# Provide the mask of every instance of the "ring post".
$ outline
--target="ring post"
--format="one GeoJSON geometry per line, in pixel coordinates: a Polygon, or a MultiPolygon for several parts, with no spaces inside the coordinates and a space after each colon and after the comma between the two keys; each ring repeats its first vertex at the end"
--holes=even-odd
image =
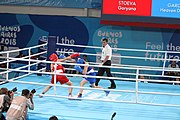
{"type": "Polygon", "coordinates": [[[7,67],[6,80],[10,79],[9,78],[9,52],[7,52],[7,67]]]}
{"type": "Polygon", "coordinates": [[[163,69],[162,67],[163,71],[162,69],[162,75],[164,75],[164,71],[166,62],[167,56],[167,52],[165,52],[165,57],[163,63],[163,69]]]}
{"type": "MultiPolygon", "coordinates": [[[[56,73],[57,66],[56,68],[57,64],[58,63],[55,63],[54,76],[54,93],[56,96],[56,78],[57,74],[56,76],[57,71],[56,73]]],[[[53,65],[53,67],[54,67],[54,66],[53,65]]]]}
{"type": "MultiPolygon", "coordinates": [[[[49,62],[49,56],[53,53],[55,53],[56,49],[57,37],[55,36],[48,36],[48,40],[47,51],[47,59],[49,62]]],[[[50,70],[50,64],[46,64],[46,70],[50,70]]]]}
{"type": "Polygon", "coordinates": [[[28,75],[30,72],[30,66],[31,62],[30,64],[31,54],[31,48],[29,48],[28,51],[29,58],[28,56],[29,59],[28,64],[28,75]]]}
{"type": "Polygon", "coordinates": [[[135,91],[136,95],[136,103],[138,103],[138,85],[139,79],[138,81],[139,77],[139,68],[137,68],[136,75],[136,87],[135,85],[136,91],[135,89],[136,93],[135,91]]]}

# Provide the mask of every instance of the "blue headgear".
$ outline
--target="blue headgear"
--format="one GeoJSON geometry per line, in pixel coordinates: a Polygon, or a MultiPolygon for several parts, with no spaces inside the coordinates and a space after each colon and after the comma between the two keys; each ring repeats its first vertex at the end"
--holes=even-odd
{"type": "Polygon", "coordinates": [[[62,54],[58,57],[61,59],[64,59],[66,56],[62,54]]]}
{"type": "Polygon", "coordinates": [[[79,58],[77,60],[77,64],[84,64],[85,63],[84,60],[85,59],[79,58]]]}

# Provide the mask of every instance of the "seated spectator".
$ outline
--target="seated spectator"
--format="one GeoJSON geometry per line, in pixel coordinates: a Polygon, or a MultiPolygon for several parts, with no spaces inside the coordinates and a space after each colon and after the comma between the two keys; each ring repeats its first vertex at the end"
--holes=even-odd
{"type": "MultiPolygon", "coordinates": [[[[0,72],[3,71],[5,71],[7,67],[7,63],[0,63],[0,72]],[[1,70],[1,68],[2,68],[2,69],[1,70]]],[[[5,61],[7,60],[5,59],[4,59],[2,54],[0,54],[0,62],[5,61]]],[[[0,78],[4,78],[2,79],[6,78],[6,73],[2,74],[1,73],[0,78]]]]}
{"type": "MultiPolygon", "coordinates": [[[[37,59],[38,57],[38,55],[34,56],[32,56],[31,59],[37,59]]],[[[31,55],[34,55],[35,53],[34,54],[31,50],[31,55]]]]}
{"type": "Polygon", "coordinates": [[[142,82],[147,83],[149,82],[144,80],[145,78],[146,80],[145,76],[141,75],[140,74],[138,78],[143,80],[144,81],[139,81],[142,82]]]}
{"type": "Polygon", "coordinates": [[[139,79],[145,79],[145,78],[142,74],[141,76],[140,74],[139,79]]]}
{"type": "MultiPolygon", "coordinates": [[[[168,68],[177,68],[175,69],[179,68],[179,67],[176,61],[174,60],[170,63],[172,64],[169,64],[168,68]]],[[[166,74],[170,76],[179,76],[180,74],[179,72],[175,71],[168,71],[166,74]]],[[[177,81],[179,81],[179,78],[170,78],[170,80],[174,80],[175,79],[177,81]]]]}
{"type": "Polygon", "coordinates": [[[21,58],[25,56],[22,52],[19,52],[19,56],[18,54],[15,58],[21,58]]]}
{"type": "Polygon", "coordinates": [[[48,119],[51,120],[57,120],[59,119],[55,116],[52,116],[48,119]]]}
{"type": "MultiPolygon", "coordinates": [[[[0,68],[7,68],[6,64],[7,65],[6,63],[2,63],[1,65],[0,63],[0,68]]],[[[4,55],[0,54],[0,62],[3,61],[7,60],[2,56],[4,55]]]]}

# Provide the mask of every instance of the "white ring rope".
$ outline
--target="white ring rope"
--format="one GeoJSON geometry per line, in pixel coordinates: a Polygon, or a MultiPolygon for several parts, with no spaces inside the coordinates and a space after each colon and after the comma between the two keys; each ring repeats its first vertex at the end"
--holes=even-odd
{"type": "MultiPolygon", "coordinates": [[[[9,80],[9,76],[8,73],[12,72],[10,71],[9,70],[9,63],[11,62],[15,62],[16,60],[9,59],[10,57],[9,58],[10,53],[18,52],[28,50],[29,56],[21,57],[24,59],[32,59],[30,58],[38,55],[42,55],[47,53],[47,51],[43,51],[39,53],[36,53],[31,55],[31,49],[39,48],[43,47],[47,45],[47,43],[46,43],[44,44],[43,44],[27,48],[19,49],[15,50],[7,51],[0,52],[1,56],[3,54],[7,54],[5,58],[4,56],[0,57],[5,61],[0,62],[0,64],[5,64],[6,62],[7,68],[0,68],[0,70],[3,70],[3,72],[0,72],[0,76],[1,75],[5,74],[7,80],[8,78],[9,80]],[[4,73],[4,70],[8,70],[6,71],[4,73]]],[[[28,65],[27,66],[23,66],[18,69],[20,69],[28,67],[29,70],[30,68],[30,67],[38,64],[38,62],[36,63],[32,63],[32,65],[30,61],[28,61],[28,65]]],[[[22,75],[24,76],[27,76],[27,73],[26,75],[22,75]]],[[[19,77],[16,77],[17,80],[19,77]]],[[[3,78],[2,80],[4,80],[3,78]]],[[[29,75],[29,72],[28,74],[29,75]]]]}
{"type": "MultiPolygon", "coordinates": [[[[171,60],[173,59],[169,59],[157,58],[152,58],[142,57],[128,56],[124,56],[120,55],[122,56],[112,55],[112,57],[125,58],[139,59],[142,60],[162,60],[162,61],[167,60],[171,60]]],[[[102,56],[99,54],[85,53],[79,53],[83,55],[97,56],[102,56]]],[[[66,53],[71,54],[69,53],[74,53],[74,52],[60,51],[55,51],[58,53],[66,53]]],[[[176,60],[179,61],[180,61],[180,60],[176,60]]]]}
{"type": "Polygon", "coordinates": [[[54,72],[43,72],[39,71],[41,72],[35,71],[22,70],[14,69],[9,69],[9,71],[24,72],[36,73],[43,74],[47,74],[54,75],[52,74],[60,75],[64,75],[78,77],[85,77],[96,78],[111,79],[115,80],[119,81],[117,80],[123,81],[121,80],[128,81],[136,81],[136,80],[140,81],[155,82],[159,82],[174,83],[180,83],[180,81],[174,81],[160,80],[145,79],[128,78],[111,77],[99,76],[90,76],[86,75],[72,74],[68,74],[64,73],[62,74],[58,74],[54,72]]]}
{"type": "MultiPolygon", "coordinates": [[[[164,51],[150,50],[146,50],[136,49],[132,49],[118,48],[111,48],[114,50],[120,50],[125,51],[129,51],[136,52],[134,51],[141,52],[148,52],[146,51],[151,52],[155,52],[168,53],[180,53],[180,52],[174,51],[164,51]]],[[[102,49],[102,47],[93,46],[81,45],[67,44],[56,43],[57,45],[68,46],[73,47],[77,47],[90,48],[94,49],[94,48],[98,49],[102,49]]]]}
{"type": "MultiPolygon", "coordinates": [[[[142,66],[130,65],[116,64],[112,64],[113,68],[115,67],[113,66],[122,66],[130,68],[135,67],[136,68],[140,68],[140,67],[147,70],[150,70],[146,68],[150,68],[155,69],[161,69],[159,70],[163,72],[161,73],[165,73],[164,72],[166,68],[162,69],[162,67],[156,67],[144,66],[140,65],[142,66]]],[[[83,53],[79,53],[83,55],[87,55],[100,56],[97,54],[93,54],[83,53]]],[[[90,64],[95,64],[96,65],[100,63],[91,62],[87,62],[90,64]]],[[[72,52],[65,52],[57,51],[55,52],[66,53],[74,53],[72,52]]],[[[170,77],[165,75],[164,75],[165,74],[161,74],[164,76],[161,77],[170,77]]],[[[151,75],[148,77],[153,76],[151,77],[155,76],[154,77],[157,75],[151,75]]],[[[164,59],[167,60],[173,60],[171,59],[164,59]]],[[[173,70],[169,70],[171,71],[175,70],[176,71],[174,68],[173,70]]],[[[175,76],[172,76],[173,79],[175,76]]],[[[128,58],[126,55],[125,59],[127,57],[128,58]]],[[[147,58],[150,59],[152,58],[147,58]]],[[[120,68],[123,69],[125,68],[120,68]]],[[[164,60],[163,58],[162,60],[164,60]]]]}
{"type": "MultiPolygon", "coordinates": [[[[47,61],[43,60],[44,61],[40,60],[33,60],[29,59],[31,60],[20,58],[11,58],[9,59],[17,60],[28,61],[42,63],[55,63],[55,64],[59,63],[69,65],[78,65],[80,64],[72,63],[56,62],[47,61]]],[[[129,78],[120,78],[120,79],[116,77],[110,77],[112,78],[106,77],[99,77],[102,78],[110,79],[123,80],[135,80],[137,79],[129,78]]],[[[164,82],[171,83],[175,82],[176,83],[180,83],[177,81],[169,81],[165,80],[167,81],[163,80],[165,81],[161,80],[152,80],[146,79],[148,80],[143,80],[146,81],[157,82],[155,81],[160,82],[164,82]]],[[[113,68],[122,68],[120,69],[124,68],[129,69],[131,68],[127,67],[118,67],[108,66],[106,67],[113,68]]],[[[16,71],[23,68],[27,67],[29,65],[25,66],[24,66],[18,69],[15,69],[14,68],[14,72],[16,70],[16,71]]],[[[91,65],[89,66],[98,67],[105,67],[103,66],[95,65],[91,65]]],[[[180,77],[174,76],[163,76],[166,77],[178,78],[180,77]]],[[[149,70],[154,70],[158,71],[157,70],[161,71],[163,69],[151,69],[149,70]]],[[[161,75],[155,75],[153,76],[160,77],[164,77],[161,75]]],[[[164,69],[167,71],[172,71],[172,69],[164,69]]],[[[131,69],[136,70],[138,69],[137,68],[132,68],[131,69]]],[[[175,70],[177,69],[173,70],[174,71],[180,71],[179,69],[175,70]]],[[[151,76],[153,75],[145,74],[147,76],[151,76]]],[[[25,72],[27,71],[21,70],[21,72],[25,72]]],[[[13,70],[12,69],[8,69],[12,71],[13,71],[13,70]]],[[[81,64],[83,65],[81,66],[87,66],[85,65],[81,64]]],[[[143,69],[142,68],[138,68],[139,69],[143,69]]],[[[143,81],[142,78],[141,81],[143,81]]],[[[148,70],[147,68],[146,70],[148,70]]],[[[79,76],[78,74],[77,76],[79,76]]],[[[89,77],[91,77],[90,75],[89,77]]],[[[96,75],[95,77],[97,77],[96,75]]]]}
{"type": "MultiPolygon", "coordinates": [[[[101,67],[112,68],[123,69],[138,70],[136,69],[143,70],[149,70],[158,71],[162,71],[162,69],[161,69],[158,67],[152,67],[154,68],[149,67],[145,68],[139,67],[140,68],[128,67],[114,66],[108,66],[94,65],[90,65],[88,66],[97,67],[101,67]]],[[[10,57],[9,59],[15,60],[28,61],[35,62],[50,63],[54,63],[59,64],[57,63],[61,64],[70,65],[75,65],[86,66],[88,65],[82,64],[72,63],[58,62],[45,61],[39,60],[29,59],[31,60],[27,59],[19,58],[14,58],[10,57]]],[[[167,71],[174,71],[179,72],[180,70],[178,69],[166,68],[163,70],[167,71]]]]}
{"type": "MultiPolygon", "coordinates": [[[[143,57],[127,56],[118,56],[121,58],[128,58],[137,59],[144,60],[142,59],[147,60],[162,60],[163,64],[162,68],[160,68],[164,71],[162,71],[162,75],[164,75],[166,62],[167,60],[171,61],[169,60],[173,60],[169,58],[169,59],[167,59],[167,54],[170,53],[177,53],[179,54],[180,52],[172,51],[163,51],[147,50],[132,49],[116,48],[111,48],[114,50],[128,51],[137,52],[149,52],[147,53],[152,52],[160,52],[165,54],[164,57],[165,58],[153,58],[143,57]]],[[[95,48],[102,49],[102,47],[91,46],[77,45],[67,44],[55,43],[58,45],[66,46],[77,47],[81,47],[94,49],[95,48]]],[[[89,55],[98,56],[100,55],[85,53],[81,53],[82,55],[84,54],[89,55]]],[[[71,53],[73,52],[69,52],[56,51],[57,53],[61,52],[59,53],[71,53]]],[[[117,57],[117,55],[112,55],[112,57],[117,57]]],[[[141,64],[141,67],[150,67],[148,66],[142,66],[141,64]]],[[[118,64],[112,64],[112,66],[116,65],[115,66],[118,64]]],[[[133,67],[131,66],[137,67],[133,65],[129,65],[130,66],[133,67]]],[[[123,66],[128,66],[128,65],[120,65],[123,66]]],[[[176,58],[176,61],[180,61],[179,59],[177,60],[176,58]]]]}
{"type": "MultiPolygon", "coordinates": [[[[132,74],[137,76],[135,77],[137,78],[127,78],[111,77],[93,76],[94,79],[95,78],[103,78],[107,79],[126,80],[132,80],[136,81],[135,88],[135,90],[123,90],[105,89],[91,88],[87,87],[69,86],[61,85],[53,84],[55,85],[42,83],[33,82],[15,81],[14,80],[22,77],[20,76],[16,78],[13,78],[9,80],[5,80],[5,81],[18,83],[25,84],[30,84],[43,85],[47,86],[48,85],[61,87],[65,87],[70,88],[68,87],[76,88],[80,88],[92,90],[107,90],[117,92],[127,92],[141,94],[152,94],[165,95],[176,96],[180,96],[180,94],[174,93],[155,92],[143,92],[138,90],[138,81],[144,81],[159,82],[176,83],[180,83],[180,82],[176,81],[170,81],[158,80],[142,79],[138,79],[137,75],[138,76],[142,74],[132,74]]],[[[139,103],[138,98],[134,101],[120,101],[116,100],[100,99],[96,99],[82,98],[80,99],[91,100],[96,100],[116,102],[134,103],[152,105],[172,106],[176,106],[180,107],[180,105],[176,104],[162,104],[150,103],[140,102],[139,103]]],[[[8,54],[15,51],[14,49],[14,51],[8,51],[7,53],[6,51],[8,60],[4,62],[8,63],[12,60],[14,61],[18,60],[23,61],[34,62],[36,63],[26,65],[26,67],[40,63],[55,63],[49,61],[43,60],[37,60],[20,58],[16,58],[8,57],[8,54]]],[[[162,68],[161,69],[159,68],[156,69],[149,67],[145,69],[146,68],[138,67],[135,68],[131,67],[125,67],[109,66],[91,65],[89,66],[98,67],[103,67],[121,69],[127,69],[139,71],[140,70],[149,70],[162,71],[162,68]]],[[[25,68],[25,66],[17,68],[13,69],[9,69],[8,67],[8,72],[11,71],[27,72],[30,74],[24,74],[27,75],[34,73],[47,74],[53,75],[52,74],[58,75],[54,72],[55,73],[49,72],[42,72],[46,69],[45,68],[36,71],[28,70],[21,70],[19,69],[25,68]]],[[[64,73],[59,75],[70,75],[76,77],[92,77],[92,76],[84,75],[72,74],[68,74],[64,73]]],[[[73,63],[55,62],[57,65],[57,63],[69,65],[78,65],[80,64],[73,63]]],[[[47,95],[47,94],[43,96],[53,96],[58,97],[67,98],[69,97],[54,95],[47,95]]],[[[35,48],[37,47],[35,46],[33,47],[22,49],[21,50],[25,50],[25,49],[30,51],[30,49],[35,48]]],[[[163,69],[165,71],[172,71],[172,69],[163,69]]],[[[133,50],[131,49],[118,49],[121,50],[133,50]]],[[[135,50],[137,51],[147,51],[147,50],[135,50]]],[[[30,54],[28,57],[24,57],[26,58],[30,58],[30,54]]],[[[178,70],[174,70],[173,68],[173,71],[180,71],[178,70]]],[[[96,48],[102,48],[100,47],[93,47],[96,48]]],[[[172,53],[178,53],[176,52],[169,52],[172,53]]],[[[144,74],[142,75],[147,75],[148,77],[148,74],[144,74]]],[[[84,46],[86,47],[90,47],[90,46],[84,46]]],[[[148,50],[149,51],[153,52],[152,51],[152,50],[148,50]]],[[[157,52],[161,52],[159,51],[154,51],[157,52]]],[[[81,66],[85,66],[87,65],[83,65],[81,66]]],[[[45,51],[43,54],[46,53],[45,51]]],[[[158,75],[161,77],[163,76],[158,75]]],[[[77,45],[78,47],[80,46],[78,45],[77,45]]],[[[133,49],[134,52],[135,49],[133,49]]],[[[16,50],[16,51],[20,51],[18,50],[16,50]]],[[[33,56],[35,56],[34,53],[33,56]]],[[[43,44],[46,45],[48,44],[43,44]]],[[[2,53],[1,51],[0,54],[2,53]]],[[[2,73],[1,71],[0,74],[2,73]]],[[[65,45],[64,43],[63,45],[65,45]]],[[[70,46],[72,46],[71,44],[70,46]]],[[[117,49],[116,47],[115,49],[117,49]]],[[[162,52],[164,52],[163,50],[162,52]]],[[[139,73],[138,71],[137,73],[139,73]]],[[[129,74],[128,72],[127,74],[129,74]]],[[[168,77],[170,77],[169,75],[168,77]]],[[[91,47],[92,48],[92,45],[91,47]]]]}
{"type": "Polygon", "coordinates": [[[0,54],[4,54],[16,52],[27,50],[37,48],[42,47],[47,45],[47,43],[46,43],[39,45],[26,48],[13,50],[7,51],[1,51],[0,54]]]}
{"type": "MultiPolygon", "coordinates": [[[[123,80],[134,80],[134,81],[137,79],[129,78],[121,78],[111,77],[113,78],[105,77],[99,77],[101,78],[114,79],[118,80],[116,79],[123,80]]],[[[147,81],[156,82],[160,82],[173,83],[180,83],[177,81],[170,81],[156,80],[150,80],[148,79],[147,81]]],[[[19,69],[13,70],[9,69],[11,70],[8,71],[17,71],[19,69]]],[[[19,70],[20,71],[22,72],[26,72],[28,71],[21,70],[19,70]]],[[[143,80],[138,80],[141,81],[146,81],[145,79],[143,80]]],[[[68,74],[63,74],[66,75],[70,75],[68,74]]],[[[76,76],[81,76],[79,75],[75,75],[76,76]]],[[[16,59],[20,59],[22,58],[18,58],[16,59]]],[[[86,77],[88,76],[84,76],[82,77],[86,77]]],[[[44,74],[49,74],[47,73],[46,73],[44,74]]],[[[88,77],[93,77],[91,76],[90,76],[88,77]]],[[[30,72],[29,70],[28,73],[29,72],[30,72]]],[[[40,73],[42,73],[41,71],[40,73]]],[[[54,74],[53,72],[52,74],[54,74]]],[[[98,77],[97,75],[96,77],[98,77]]],[[[42,61],[41,60],[41,62],[42,62],[42,61]]],[[[46,62],[47,62],[47,61],[46,60],[46,62]]],[[[35,72],[34,71],[34,73],[35,73],[35,72]]],[[[72,76],[72,75],[71,74],[71,76],[72,76]]],[[[74,76],[74,75],[73,75],[73,76],[74,76]]]]}
{"type": "MultiPolygon", "coordinates": [[[[37,55],[41,55],[47,53],[47,51],[45,51],[31,55],[22,57],[23,60],[29,58],[30,58],[37,55]]],[[[17,59],[13,59],[15,60],[11,59],[11,57],[7,57],[12,60],[0,62],[0,64],[4,64],[4,63],[17,61],[17,59]]],[[[31,61],[30,59],[29,61],[31,61]]],[[[6,59],[7,59],[7,58],[6,57],[6,59]]]]}
{"type": "MultiPolygon", "coordinates": [[[[180,77],[176,76],[171,76],[165,75],[161,76],[163,75],[158,75],[144,74],[139,74],[139,76],[143,76],[154,77],[159,77],[168,78],[166,77],[175,78],[180,78],[180,77]]],[[[130,73],[120,72],[110,72],[115,75],[117,74],[118,75],[128,75],[135,76],[138,74],[134,73],[130,73]]],[[[19,66],[18,70],[23,68],[25,68],[29,66],[32,66],[39,63],[33,63],[35,64],[25,65],[27,66],[22,66],[21,68],[19,66]]],[[[3,74],[7,73],[7,71],[3,71],[5,72],[0,72],[0,75],[3,74]]],[[[76,70],[71,68],[70,68],[66,68],[66,70],[76,70]]],[[[5,68],[0,68],[2,70],[8,70],[5,68]]],[[[95,72],[97,72],[96,69],[95,72]]]]}
{"type": "MultiPolygon", "coordinates": [[[[107,77],[95,76],[95,78],[102,78],[109,79],[124,80],[134,80],[134,81],[137,79],[131,78],[124,78],[110,77],[112,78],[107,77]]],[[[156,82],[160,82],[175,83],[180,83],[177,81],[170,81],[156,80],[142,79],[144,80],[140,79],[139,81],[145,81],[156,82]]],[[[19,68],[17,68],[13,70],[14,69],[9,69],[9,71],[16,71],[23,72],[27,72],[26,70],[18,70],[20,69],[28,67],[30,65],[27,65],[19,68]]],[[[15,59],[27,61],[26,59],[18,58],[13,58],[15,59]]],[[[43,62],[52,63],[47,61],[43,60],[45,61],[37,61],[40,63],[41,62],[43,62]]],[[[77,76],[85,77],[86,76],[80,75],[74,75],[77,76]]],[[[157,75],[155,76],[157,77],[161,77],[163,76],[157,75]]],[[[68,75],[69,77],[69,75],[73,76],[70,74],[65,74],[63,75],[68,75]]],[[[146,76],[151,76],[148,74],[146,74],[146,76]]],[[[32,61],[36,61],[38,60],[30,60],[32,61]]],[[[52,74],[50,73],[44,73],[47,74],[52,74]]],[[[173,77],[177,77],[175,76],[170,76],[173,77]]],[[[31,71],[27,71],[29,72],[33,72],[31,71]]],[[[7,72],[3,72],[1,73],[5,73],[7,72]]],[[[91,77],[93,76],[89,76],[87,77],[91,77]]],[[[60,62],[61,64],[63,63],[61,62],[60,62]]],[[[54,74],[56,73],[51,73],[54,74]]],[[[68,64],[70,64],[69,62],[68,64]]],[[[32,65],[34,65],[33,63],[32,65]]],[[[166,77],[168,77],[167,75],[166,77]]]]}
{"type": "MultiPolygon", "coordinates": [[[[102,89],[96,88],[84,87],[74,86],[70,86],[55,84],[50,84],[44,83],[32,82],[18,81],[8,80],[8,82],[18,83],[25,84],[31,84],[35,85],[48,86],[49,85],[50,86],[54,86],[66,88],[77,88],[75,89],[79,88],[77,89],[82,88],[88,90],[97,90],[102,91],[107,90],[113,92],[123,92],[134,93],[137,91],[133,90],[123,90],[109,89],[102,89]]],[[[156,92],[146,92],[138,91],[138,93],[143,94],[152,94],[165,95],[176,96],[180,96],[180,94],[176,93],[170,93],[156,92]]]]}
{"type": "MultiPolygon", "coordinates": [[[[167,78],[168,77],[173,78],[177,78],[177,76],[171,76],[165,75],[161,76],[163,75],[158,75],[144,74],[138,74],[141,75],[152,77],[163,77],[167,78]]],[[[111,72],[114,74],[119,74],[134,75],[134,76],[137,74],[133,73],[129,73],[115,72],[111,72]]],[[[72,63],[68,63],[60,62],[56,62],[59,63],[67,65],[78,65],[80,64],[72,63]]],[[[113,68],[117,68],[120,69],[118,68],[124,69],[122,68],[132,69],[129,67],[118,67],[108,66],[106,67],[113,68]]],[[[173,70],[169,68],[163,70],[170,71],[178,71],[179,73],[180,69],[173,69],[173,70]]],[[[146,67],[146,70],[150,70],[153,71],[151,70],[156,71],[162,71],[162,69],[147,69],[146,67]]],[[[98,67],[102,67],[104,66],[94,65],[90,65],[89,66],[98,67]]],[[[136,69],[142,70],[144,69],[140,68],[142,69],[138,68],[133,68],[133,70],[138,70],[136,69]]],[[[16,58],[14,59],[19,59],[20,61],[20,58],[16,58]]],[[[43,62],[48,62],[46,61],[40,61],[43,62]]],[[[86,65],[81,65],[84,66],[86,65]]],[[[33,59],[32,61],[34,61],[33,59]]],[[[40,62],[39,60],[38,62],[40,62]]]]}
{"type": "MultiPolygon", "coordinates": [[[[34,73],[32,72],[26,71],[29,73],[27,74],[26,74],[12,78],[8,80],[3,80],[5,81],[0,82],[0,85],[9,81],[11,81],[11,82],[17,79],[19,79],[30,75],[34,73]]],[[[43,71],[46,69],[44,68],[40,69],[35,72],[43,71]]],[[[5,71],[7,72],[1,72],[3,73],[7,73],[12,71],[5,71]]],[[[16,70],[16,72],[17,72],[17,71],[16,70]]]]}

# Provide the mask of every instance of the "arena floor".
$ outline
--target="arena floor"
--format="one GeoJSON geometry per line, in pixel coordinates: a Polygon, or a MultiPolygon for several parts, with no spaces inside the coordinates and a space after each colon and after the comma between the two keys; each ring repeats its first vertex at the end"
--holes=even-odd
{"type": "MultiPolygon", "coordinates": [[[[99,101],[83,100],[79,101],[75,100],[69,100],[65,98],[49,97],[45,96],[42,98],[37,97],[39,96],[34,96],[35,110],[28,112],[29,120],[48,120],[49,116],[55,115],[61,120],[111,120],[112,113],[116,112],[116,117],[115,115],[114,120],[180,120],[180,107],[155,106],[138,104],[125,103],[107,102],[99,101]]],[[[135,93],[114,92],[110,92],[109,96],[105,96],[105,94],[103,91],[95,90],[85,90],[83,96],[85,98],[91,98],[108,100],[117,101],[135,101],[135,93]]],[[[180,96],[157,95],[147,94],[139,94],[139,101],[142,102],[164,104],[176,104],[180,105],[180,96]]],[[[157,92],[176,93],[180,93],[180,86],[164,84],[160,84],[148,83],[139,82],[139,91],[157,92]]],[[[42,92],[45,86],[36,85],[28,84],[10,83],[7,83],[0,86],[9,88],[7,89],[12,89],[13,87],[17,87],[19,93],[23,89],[27,88],[27,89],[31,90],[34,88],[36,89],[38,94],[42,92]]],[[[43,83],[50,83],[51,76],[46,75],[38,76],[34,74],[20,79],[18,80],[23,81],[43,83]]],[[[116,81],[117,86],[117,90],[135,90],[135,82],[123,81],[116,81]]],[[[57,87],[57,94],[67,96],[67,88],[57,87]]],[[[83,79],[80,77],[68,77],[73,82],[75,86],[79,86],[79,82],[83,79]]],[[[111,84],[108,80],[101,80],[99,85],[106,88],[111,84]]],[[[73,96],[77,96],[79,89],[73,89],[73,96]]],[[[51,90],[46,93],[48,94],[54,94],[54,90],[52,87],[51,90]]],[[[89,84],[86,85],[88,88],[89,84]]]]}

